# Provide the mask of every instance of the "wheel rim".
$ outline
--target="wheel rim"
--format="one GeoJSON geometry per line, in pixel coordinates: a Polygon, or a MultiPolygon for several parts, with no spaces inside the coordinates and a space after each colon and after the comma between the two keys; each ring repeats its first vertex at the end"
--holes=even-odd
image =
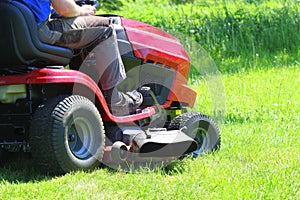
{"type": "Polygon", "coordinates": [[[74,156],[80,159],[87,159],[91,157],[92,156],[91,151],[92,146],[93,148],[93,141],[95,140],[94,135],[94,131],[92,127],[92,125],[88,120],[79,117],[74,120],[73,121],[68,129],[68,136],[67,141],[68,139],[68,145],[70,150],[74,156]]]}
{"type": "Polygon", "coordinates": [[[209,143],[209,138],[207,136],[207,130],[203,128],[199,127],[193,131],[192,134],[194,136],[194,140],[197,142],[198,148],[197,150],[193,152],[193,157],[195,158],[202,154],[208,150],[207,148],[209,143]]]}

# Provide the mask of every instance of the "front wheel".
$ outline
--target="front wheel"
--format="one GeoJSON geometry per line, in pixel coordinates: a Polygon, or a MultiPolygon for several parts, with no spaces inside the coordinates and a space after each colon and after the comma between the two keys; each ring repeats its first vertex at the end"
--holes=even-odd
{"type": "Polygon", "coordinates": [[[193,152],[193,157],[195,158],[204,154],[205,153],[209,153],[214,151],[220,148],[220,133],[218,128],[216,124],[210,117],[200,113],[194,112],[190,112],[192,113],[185,113],[173,119],[170,124],[169,127],[170,130],[178,130],[182,129],[182,131],[192,138],[197,142],[198,146],[197,150],[193,152]]]}
{"type": "Polygon", "coordinates": [[[91,170],[97,167],[102,159],[104,152],[104,147],[105,139],[103,123],[100,115],[96,107],[91,101],[84,97],[76,95],[70,96],[58,96],[40,105],[34,114],[30,129],[30,144],[33,158],[37,164],[39,169],[45,172],[56,174],[67,173],[71,171],[82,170],[91,170]]]}

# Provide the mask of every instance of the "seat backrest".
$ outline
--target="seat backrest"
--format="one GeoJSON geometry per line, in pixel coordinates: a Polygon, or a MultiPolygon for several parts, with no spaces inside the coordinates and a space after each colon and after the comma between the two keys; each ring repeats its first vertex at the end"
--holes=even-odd
{"type": "Polygon", "coordinates": [[[37,31],[37,27],[33,13],[25,6],[21,3],[16,1],[8,0],[1,0],[0,3],[0,67],[7,67],[19,65],[25,65],[37,67],[44,67],[48,65],[67,65],[70,61],[73,55],[72,50],[62,47],[55,46],[43,43],[39,40],[37,31]]]}

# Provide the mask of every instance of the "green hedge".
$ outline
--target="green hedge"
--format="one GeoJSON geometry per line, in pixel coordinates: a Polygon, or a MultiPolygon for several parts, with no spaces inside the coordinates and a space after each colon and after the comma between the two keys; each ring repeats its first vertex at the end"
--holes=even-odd
{"type": "Polygon", "coordinates": [[[269,62],[278,62],[273,65],[281,65],[282,60],[278,61],[278,58],[289,56],[284,62],[294,63],[297,62],[300,52],[300,3],[295,0],[260,1],[250,0],[224,1],[208,1],[196,0],[192,1],[180,0],[156,0],[152,1],[148,0],[137,0],[133,1],[126,1],[119,11],[113,11],[128,18],[136,19],[163,29],[180,32],[188,37],[192,38],[200,44],[205,49],[209,52],[223,71],[240,70],[249,67],[256,67],[259,65],[267,65],[259,60],[263,58],[269,62]],[[240,66],[231,66],[238,62],[240,66]]]}

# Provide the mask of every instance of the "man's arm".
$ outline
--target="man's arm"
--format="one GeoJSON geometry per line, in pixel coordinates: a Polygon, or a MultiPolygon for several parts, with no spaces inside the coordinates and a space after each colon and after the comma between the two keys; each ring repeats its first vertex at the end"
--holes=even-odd
{"type": "Polygon", "coordinates": [[[57,13],[64,17],[73,17],[83,15],[93,15],[95,14],[96,10],[93,6],[89,5],[85,5],[81,6],[77,5],[74,0],[51,0],[52,6],[57,13]]]}

